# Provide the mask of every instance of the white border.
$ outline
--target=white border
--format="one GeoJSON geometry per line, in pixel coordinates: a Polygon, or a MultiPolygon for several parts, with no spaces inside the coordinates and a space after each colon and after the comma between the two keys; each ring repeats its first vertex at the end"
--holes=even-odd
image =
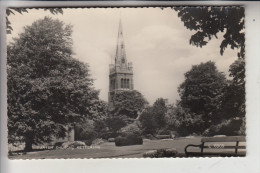
{"type": "Polygon", "coordinates": [[[107,2],[109,1],[75,2],[71,1],[60,2],[10,1],[12,2],[0,2],[1,40],[1,47],[0,51],[1,55],[1,102],[1,158],[0,173],[25,173],[46,172],[50,173],[55,172],[67,173],[82,172],[121,172],[127,173],[140,172],[187,172],[198,173],[221,172],[239,172],[260,173],[260,117],[259,119],[260,112],[260,42],[260,2],[225,2],[221,1],[177,2],[167,2],[163,1],[159,2],[135,1],[121,1],[107,2]],[[6,82],[6,58],[5,35],[5,7],[48,7],[61,6],[65,7],[92,6],[123,6],[155,6],[178,5],[243,5],[246,9],[246,93],[247,147],[247,156],[244,158],[194,158],[154,159],[75,159],[67,160],[63,159],[49,160],[7,160],[7,130],[6,126],[7,122],[6,82]]]}

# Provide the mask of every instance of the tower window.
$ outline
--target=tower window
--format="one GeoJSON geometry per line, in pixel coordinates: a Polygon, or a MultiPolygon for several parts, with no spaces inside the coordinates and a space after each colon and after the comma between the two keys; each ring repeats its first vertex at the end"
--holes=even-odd
{"type": "Polygon", "coordinates": [[[123,88],[123,79],[121,77],[121,88],[123,88]]]}
{"type": "Polygon", "coordinates": [[[121,48],[124,48],[124,45],[122,43],[121,48]]]}
{"type": "Polygon", "coordinates": [[[130,88],[129,85],[129,79],[127,79],[127,88],[129,89],[130,88]]]}

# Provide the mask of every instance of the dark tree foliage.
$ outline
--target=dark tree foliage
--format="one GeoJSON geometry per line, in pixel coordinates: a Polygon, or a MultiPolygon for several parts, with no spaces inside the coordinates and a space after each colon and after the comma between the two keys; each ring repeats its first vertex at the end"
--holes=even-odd
{"type": "Polygon", "coordinates": [[[158,98],[154,103],[152,107],[152,110],[153,114],[155,117],[159,127],[162,128],[164,128],[166,124],[165,117],[167,110],[167,100],[166,100],[162,98],[158,98]]]}
{"type": "Polygon", "coordinates": [[[222,108],[222,114],[223,118],[244,118],[245,116],[245,64],[244,60],[240,59],[237,59],[230,67],[230,76],[234,78],[229,82],[227,87],[225,89],[225,94],[223,99],[222,108]]]}
{"type": "Polygon", "coordinates": [[[106,126],[108,127],[110,132],[114,134],[118,134],[118,131],[123,127],[127,125],[127,117],[125,116],[110,116],[104,121],[106,122],[106,126]]]}
{"type": "MultiPolygon", "coordinates": [[[[28,13],[28,10],[24,8],[7,8],[6,11],[6,30],[7,34],[11,34],[12,30],[13,32],[13,27],[12,29],[11,24],[9,20],[8,21],[8,16],[12,15],[11,14],[15,15],[15,12],[17,12],[21,14],[26,13],[28,13]]],[[[57,13],[63,14],[63,12],[62,8],[44,8],[45,11],[49,10],[52,14],[59,14],[57,13]]],[[[36,9],[40,9],[38,8],[33,8],[36,9]]]]}
{"type": "Polygon", "coordinates": [[[118,115],[125,116],[126,116],[130,118],[137,118],[139,112],[141,112],[145,107],[148,103],[147,101],[141,93],[135,90],[130,90],[128,91],[119,91],[114,94],[113,99],[113,110],[110,111],[111,114],[115,116],[120,116],[118,115]]]}
{"type": "Polygon", "coordinates": [[[226,6],[227,7],[211,7],[204,6],[200,7],[177,7],[173,8],[178,12],[178,17],[180,17],[186,28],[197,32],[191,36],[190,40],[190,44],[195,45],[201,47],[207,44],[213,37],[218,38],[217,35],[220,32],[224,32],[224,38],[220,46],[220,51],[221,55],[223,54],[225,49],[229,46],[233,49],[237,48],[239,50],[238,57],[244,58],[245,54],[245,35],[244,31],[245,27],[244,25],[245,15],[245,11],[244,7],[233,7],[235,6],[230,7],[226,6]]]}
{"type": "Polygon", "coordinates": [[[202,127],[204,127],[205,122],[202,118],[202,114],[196,114],[192,112],[191,112],[189,108],[185,108],[179,103],[181,102],[177,102],[177,103],[173,108],[172,115],[174,118],[173,125],[173,129],[177,131],[178,135],[182,136],[186,136],[194,133],[196,134],[200,134],[203,132],[201,128],[202,127]]]}
{"type": "Polygon", "coordinates": [[[144,134],[155,134],[157,129],[158,129],[159,126],[155,116],[153,115],[153,111],[152,107],[149,107],[145,109],[141,114],[139,118],[140,124],[141,122],[142,129],[144,134]]]}
{"type": "Polygon", "coordinates": [[[88,65],[80,62],[72,57],[72,38],[71,40],[72,27],[60,21],[46,17],[35,22],[30,26],[26,26],[21,34],[8,46],[7,57],[8,79],[7,83],[8,87],[8,135],[10,144],[18,140],[26,142],[26,149],[31,150],[32,144],[36,144],[50,141],[53,136],[64,137],[67,126],[73,126],[85,118],[90,118],[99,110],[100,102],[98,99],[99,92],[93,89],[93,81],[90,77],[89,72],[88,65]]]}
{"type": "Polygon", "coordinates": [[[139,122],[140,121],[143,128],[144,133],[147,134],[154,134],[159,131],[158,130],[166,128],[167,123],[165,117],[168,109],[167,104],[167,100],[162,98],[158,98],[154,103],[153,106],[146,108],[146,110],[142,112],[139,118],[139,122]]]}
{"type": "Polygon", "coordinates": [[[178,91],[181,99],[180,104],[185,109],[189,109],[192,114],[201,115],[202,119],[205,123],[202,127],[200,127],[202,131],[209,127],[213,122],[215,123],[220,120],[216,115],[220,109],[221,105],[221,100],[223,97],[223,92],[226,86],[227,86],[227,82],[225,76],[220,72],[217,69],[214,62],[208,61],[210,62],[202,63],[199,65],[194,65],[191,70],[185,73],[185,81],[179,86],[178,91]]]}

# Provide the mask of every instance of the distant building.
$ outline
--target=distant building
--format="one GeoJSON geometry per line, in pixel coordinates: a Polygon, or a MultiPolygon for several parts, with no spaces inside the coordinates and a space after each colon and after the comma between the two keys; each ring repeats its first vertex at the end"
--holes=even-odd
{"type": "Polygon", "coordinates": [[[109,88],[108,99],[109,107],[112,108],[113,106],[113,99],[114,95],[117,91],[128,90],[132,90],[134,89],[133,80],[133,70],[132,63],[127,61],[127,60],[124,41],[123,34],[122,23],[120,19],[119,26],[116,51],[114,62],[114,64],[109,64],[109,88]]]}

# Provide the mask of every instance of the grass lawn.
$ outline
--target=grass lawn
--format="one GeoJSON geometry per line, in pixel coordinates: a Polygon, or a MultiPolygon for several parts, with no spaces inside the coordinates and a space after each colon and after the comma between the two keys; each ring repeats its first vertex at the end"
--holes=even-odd
{"type": "Polygon", "coordinates": [[[194,138],[181,138],[173,140],[158,140],[144,141],[143,145],[139,145],[125,146],[117,147],[114,142],[106,142],[99,145],[100,148],[88,149],[67,149],[45,150],[41,151],[29,152],[24,155],[9,156],[10,159],[46,159],[63,158],[67,159],[72,158],[142,158],[143,153],[147,151],[157,149],[176,148],[179,153],[184,153],[184,149],[186,145],[191,144],[200,144],[201,137],[196,137],[194,138]]]}

